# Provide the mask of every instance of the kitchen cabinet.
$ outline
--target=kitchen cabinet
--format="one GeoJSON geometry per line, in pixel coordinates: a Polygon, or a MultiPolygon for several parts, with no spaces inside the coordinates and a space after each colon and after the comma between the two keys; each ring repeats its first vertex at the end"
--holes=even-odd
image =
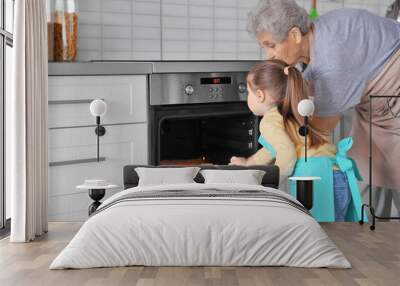
{"type": "Polygon", "coordinates": [[[138,123],[147,121],[147,75],[137,75],[133,76],[55,76],[49,77],[49,127],[54,128],[80,126],[86,126],[96,123],[89,111],[90,102],[94,99],[102,99],[107,103],[108,109],[106,116],[102,118],[102,124],[138,123]]]}
{"type": "Polygon", "coordinates": [[[50,163],[49,172],[49,220],[75,221],[81,221],[87,219],[87,207],[91,202],[86,191],[76,189],[76,185],[82,184],[85,179],[103,179],[121,186],[121,188],[107,191],[106,196],[107,197],[122,189],[122,168],[128,164],[148,164],[147,145],[147,123],[105,126],[106,132],[104,136],[100,138],[100,155],[102,161],[96,162],[96,136],[94,132],[94,127],[68,128],[49,130],[49,159],[50,163]]]}
{"type": "Polygon", "coordinates": [[[86,190],[77,190],[75,186],[83,183],[85,179],[104,179],[121,187],[119,189],[107,190],[105,199],[115,193],[122,190],[123,184],[122,176],[123,166],[130,164],[148,164],[147,80],[146,76],[49,76],[49,172],[48,213],[50,221],[84,221],[88,216],[88,207],[91,201],[86,190]],[[100,137],[100,162],[97,162],[97,136],[95,132],[95,119],[90,115],[89,108],[90,101],[96,98],[102,98],[107,102],[108,112],[102,119],[101,123],[106,129],[105,135],[100,137]]]}

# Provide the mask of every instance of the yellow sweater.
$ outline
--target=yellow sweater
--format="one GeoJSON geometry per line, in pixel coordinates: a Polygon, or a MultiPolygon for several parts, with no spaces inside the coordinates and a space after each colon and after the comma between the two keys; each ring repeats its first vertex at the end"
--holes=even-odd
{"type": "MultiPolygon", "coordinates": [[[[261,135],[276,151],[276,158],[268,149],[264,148],[259,149],[253,158],[258,165],[270,164],[275,158],[275,163],[280,169],[281,175],[288,176],[292,174],[297,159],[304,157],[305,148],[304,139],[298,132],[298,127],[293,124],[289,126],[289,130],[286,130],[283,120],[283,118],[276,107],[272,107],[264,116],[261,121],[259,127],[261,135]],[[293,142],[288,134],[295,134],[298,138],[297,142],[293,142]]],[[[336,148],[334,144],[330,143],[326,143],[316,148],[307,148],[307,157],[313,157],[322,156],[335,157],[336,153],[336,148]]]]}

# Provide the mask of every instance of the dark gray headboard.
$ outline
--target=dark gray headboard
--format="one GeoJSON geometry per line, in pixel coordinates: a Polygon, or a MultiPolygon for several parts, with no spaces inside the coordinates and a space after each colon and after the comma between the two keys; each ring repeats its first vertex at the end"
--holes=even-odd
{"type": "MultiPolygon", "coordinates": [[[[202,169],[209,169],[232,170],[239,170],[254,169],[267,171],[263,178],[262,185],[267,187],[278,188],[279,186],[279,169],[276,165],[254,166],[244,167],[240,166],[222,165],[219,166],[215,165],[206,165],[202,166],[196,166],[202,169]]],[[[178,168],[183,166],[167,166],[165,165],[161,166],[139,165],[128,165],[124,167],[123,174],[124,189],[135,187],[138,185],[139,178],[135,170],[136,167],[160,168],[164,168],[169,167],[169,168],[174,167],[178,168]]],[[[204,183],[204,179],[200,173],[196,176],[195,181],[198,183],[204,183]]]]}

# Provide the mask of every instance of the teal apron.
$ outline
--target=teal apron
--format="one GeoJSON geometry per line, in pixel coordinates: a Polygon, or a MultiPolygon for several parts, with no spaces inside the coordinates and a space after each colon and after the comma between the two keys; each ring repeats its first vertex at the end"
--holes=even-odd
{"type": "MultiPolygon", "coordinates": [[[[310,211],[313,216],[317,221],[324,222],[335,222],[334,194],[333,177],[333,169],[334,165],[338,166],[340,170],[346,174],[352,196],[352,199],[345,217],[345,221],[359,221],[361,218],[361,210],[362,202],[357,180],[362,180],[354,160],[348,157],[347,153],[351,148],[353,144],[353,138],[349,137],[342,140],[338,143],[338,149],[336,157],[311,157],[307,158],[307,162],[302,158],[297,160],[292,176],[316,176],[322,179],[314,182],[314,198],[313,207],[310,211]]],[[[276,154],[274,149],[264,138],[260,137],[259,141],[261,145],[270,151],[274,150],[270,153],[276,154]]],[[[290,186],[292,196],[296,197],[296,183],[291,181],[290,186]]]]}

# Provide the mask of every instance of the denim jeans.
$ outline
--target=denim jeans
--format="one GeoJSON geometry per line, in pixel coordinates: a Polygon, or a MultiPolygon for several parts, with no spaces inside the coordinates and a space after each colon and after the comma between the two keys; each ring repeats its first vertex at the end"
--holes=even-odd
{"type": "Polygon", "coordinates": [[[344,221],[348,208],[352,199],[352,197],[347,179],[346,174],[340,171],[333,171],[334,191],[335,214],[335,221],[344,221]]]}

